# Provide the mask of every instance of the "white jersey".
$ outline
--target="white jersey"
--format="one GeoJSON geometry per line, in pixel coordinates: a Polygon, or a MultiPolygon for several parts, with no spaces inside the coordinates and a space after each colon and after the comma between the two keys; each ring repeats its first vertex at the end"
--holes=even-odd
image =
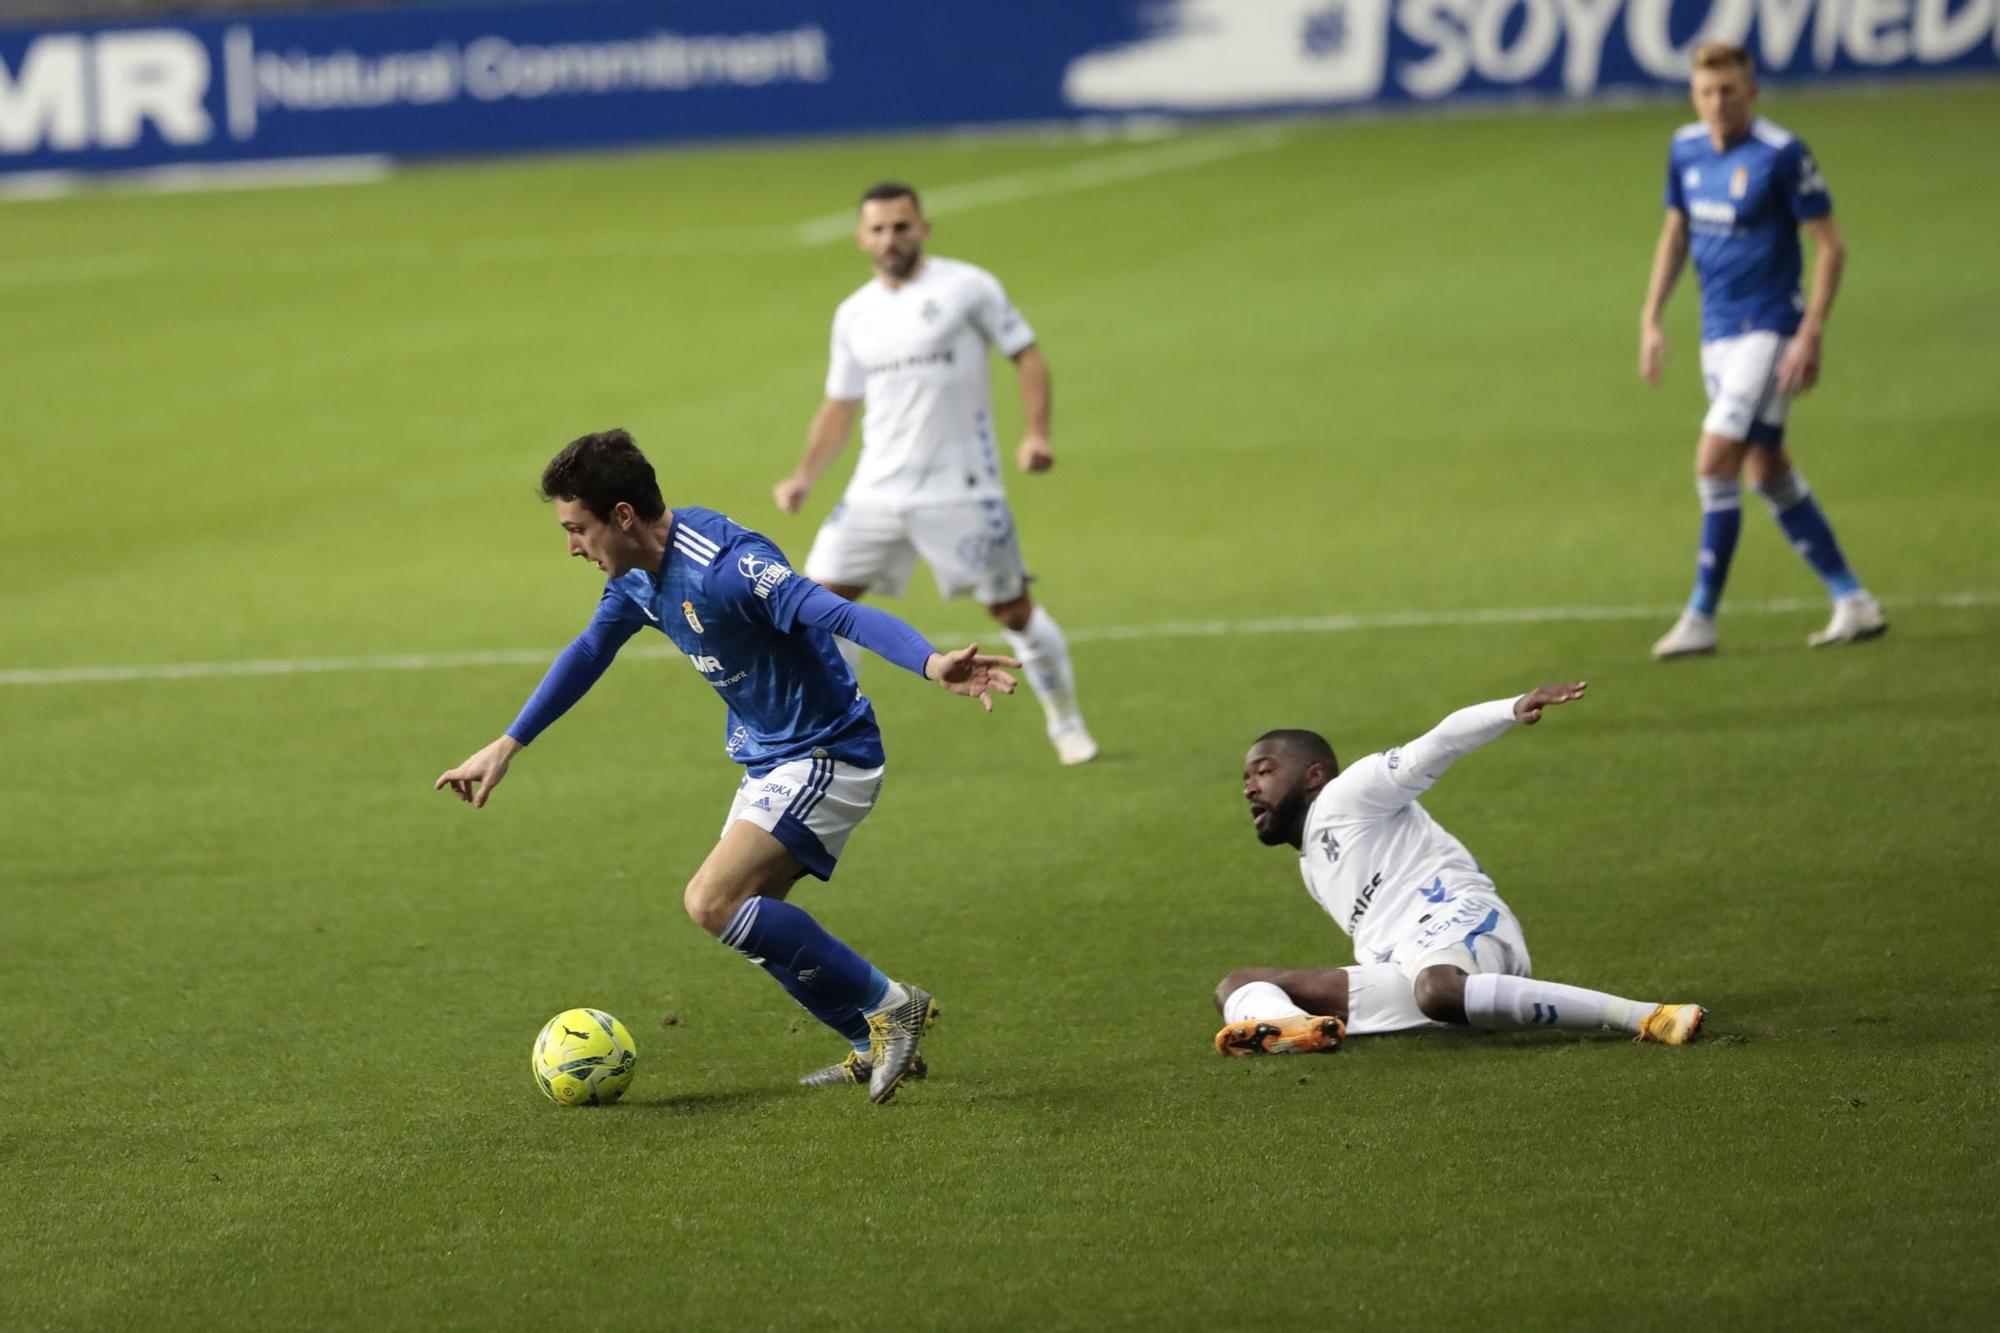
{"type": "Polygon", "coordinates": [[[1385,962],[1433,906],[1470,892],[1499,901],[1494,885],[1462,843],[1444,829],[1416,801],[1461,754],[1495,739],[1513,724],[1513,699],[1476,705],[1453,713],[1426,735],[1399,748],[1370,755],[1349,766],[1320,791],[1307,815],[1299,863],[1308,891],[1341,929],[1354,938],[1357,963],[1385,962]]]}
{"type": "Polygon", "coordinates": [[[843,400],[865,399],[861,454],[847,495],[867,503],[955,503],[1004,497],[994,433],[988,346],[1011,358],[1032,344],[1036,336],[992,275],[968,263],[927,256],[915,277],[893,290],[876,278],[843,301],[834,315],[826,396],[843,400]]]}

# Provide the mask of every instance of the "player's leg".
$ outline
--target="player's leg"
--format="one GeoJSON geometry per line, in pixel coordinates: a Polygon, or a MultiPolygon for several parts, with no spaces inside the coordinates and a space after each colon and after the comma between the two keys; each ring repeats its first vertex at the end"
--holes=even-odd
{"type": "MultiPolygon", "coordinates": [[[[899,596],[906,586],[915,559],[900,514],[888,507],[856,505],[844,499],[830,511],[817,533],[803,567],[807,576],[841,597],[853,601],[872,591],[891,597],[899,596]]],[[[850,641],[835,635],[835,644],[858,682],[863,649],[850,641]]]]}
{"type": "Polygon", "coordinates": [[[887,1101],[918,1059],[921,1037],[936,1015],[928,992],[893,981],[785,898],[793,882],[806,873],[828,879],[848,836],[873,806],[882,784],[882,769],[858,769],[818,754],[814,758],[782,766],[761,778],[747,778],[739,788],[721,838],[685,889],[684,902],[690,917],[726,944],[761,965],[809,1010],[861,1050],[872,1045],[871,1100],[887,1101]]]}
{"type": "Polygon", "coordinates": [[[1770,335],[1768,347],[1747,337],[1715,340],[1702,344],[1702,370],[1711,404],[1697,445],[1695,468],[1701,523],[1694,585],[1687,604],[1674,626],[1652,647],[1655,658],[1665,659],[1713,652],[1717,642],[1715,619],[1741,530],[1741,474],[1748,433],[1776,362],[1777,340],[1770,335]]]}
{"type": "Polygon", "coordinates": [[[1051,614],[1033,601],[1014,521],[1006,501],[994,499],[955,505],[930,506],[912,513],[911,538],[936,578],[940,595],[949,598],[970,592],[1001,627],[1045,715],[1047,734],[1064,764],[1080,764],[1095,758],[1098,751],[1081,715],[1067,638],[1051,614]]]}
{"type": "Polygon", "coordinates": [[[1498,903],[1468,900],[1446,919],[1444,929],[1427,930],[1405,954],[1418,1010],[1433,1021],[1499,1031],[1545,1028],[1619,1031],[1639,1039],[1682,1045],[1697,1034],[1704,1012],[1698,1005],[1667,1005],[1635,1000],[1585,988],[1535,979],[1518,921],[1498,903]]]}
{"type": "Polygon", "coordinates": [[[1775,403],[1753,431],[1745,466],[1748,479],[1765,500],[1787,540],[1821,578],[1833,600],[1833,617],[1824,629],[1808,637],[1813,647],[1869,640],[1882,634],[1888,626],[1880,607],[1851,570],[1829,524],[1806,482],[1793,466],[1783,444],[1785,399],[1774,392],[1775,403]]]}
{"type": "Polygon", "coordinates": [[[1043,709],[1047,733],[1063,764],[1082,764],[1094,759],[1099,751],[1078,706],[1073,669],[1065,634],[1046,609],[1036,604],[1025,590],[1017,597],[987,604],[988,613],[1001,625],[1014,655],[1022,662],[1022,670],[1043,709]]]}
{"type": "Polygon", "coordinates": [[[1292,969],[1261,967],[1234,970],[1218,984],[1213,998],[1225,1021],[1214,1040],[1217,1051],[1232,1056],[1337,1051],[1346,1029],[1348,1006],[1348,976],[1343,969],[1292,969]]]}

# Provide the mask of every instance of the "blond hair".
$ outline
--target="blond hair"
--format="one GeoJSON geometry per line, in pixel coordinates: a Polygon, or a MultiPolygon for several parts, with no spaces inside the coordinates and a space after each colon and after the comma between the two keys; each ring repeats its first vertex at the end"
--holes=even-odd
{"type": "Polygon", "coordinates": [[[1751,53],[1746,46],[1721,42],[1705,42],[1696,47],[1692,54],[1692,69],[1697,70],[1713,70],[1738,69],[1748,78],[1754,78],[1754,63],[1751,53]]]}

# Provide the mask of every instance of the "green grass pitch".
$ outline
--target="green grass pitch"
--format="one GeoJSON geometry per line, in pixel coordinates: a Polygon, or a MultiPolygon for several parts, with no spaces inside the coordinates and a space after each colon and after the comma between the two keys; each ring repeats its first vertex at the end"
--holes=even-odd
{"type": "MultiPolygon", "coordinates": [[[[538,466],[575,433],[624,424],[659,461],[670,501],[720,506],[802,555],[833,486],[792,519],[769,506],[818,397],[831,307],[866,274],[853,250],[792,237],[884,174],[939,188],[1144,150],[1055,139],[921,139],[437,167],[361,188],[61,200],[0,208],[6,515],[0,523],[0,1172],[0,1328],[627,1328],[1978,1327],[2000,1303],[1995,1170],[2000,589],[2000,267],[1992,258],[2000,84],[1842,97],[1771,93],[1765,110],[1815,147],[1852,247],[1820,389],[1794,410],[1793,450],[1895,628],[1872,646],[1812,654],[1819,586],[1752,501],[1715,660],[1658,666],[1645,653],[1687,587],[1696,522],[1689,467],[1700,402],[1692,290],[1677,294],[1667,388],[1637,380],[1636,324],[1674,108],[1293,126],[1198,167],[940,214],[933,248],[995,269],[1038,329],[1056,375],[1058,470],[1010,483],[1043,599],[1069,627],[1102,761],[1059,770],[1025,695],[991,715],[875,666],[891,784],[833,881],[798,900],[886,967],[939,993],[932,1076],[885,1110],[792,1083],[840,1050],[771,985],[685,920],[678,892],[714,836],[733,784],[715,701],[675,660],[625,660],[475,814],[429,784],[506,724],[540,670],[527,664],[47,684],[40,668],[555,650],[597,596],[533,491],[538,466]],[[1316,725],[1349,757],[1412,737],[1453,707],[1569,675],[1592,681],[1590,699],[1461,762],[1428,803],[1496,875],[1546,977],[1711,1007],[1711,1040],[1681,1051],[1556,1035],[1359,1040],[1338,1057],[1234,1063],[1213,1056],[1210,987],[1234,965],[1348,961],[1284,854],[1253,842],[1237,782],[1242,750],[1268,726],[1316,725]],[[640,1043],[638,1082],[615,1109],[558,1111],[530,1085],[528,1045],[550,1014],[583,1003],[620,1015],[640,1043]],[[1160,636],[1147,626],[1345,615],[1383,627],[1160,636]],[[1603,618],[1470,621],[1474,612],[1611,607],[1603,618]]],[[[978,612],[921,591],[899,608],[941,638],[981,632],[978,612]]]]}

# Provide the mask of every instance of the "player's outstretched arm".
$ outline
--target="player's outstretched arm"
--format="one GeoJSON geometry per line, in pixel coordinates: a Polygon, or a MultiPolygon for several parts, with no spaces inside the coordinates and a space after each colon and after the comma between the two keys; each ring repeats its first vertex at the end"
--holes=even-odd
{"type": "Polygon", "coordinates": [[[439,776],[433,790],[442,790],[448,786],[462,800],[478,808],[484,805],[504,776],[514,756],[524,747],[510,735],[504,734],[458,765],[439,776]]]}
{"type": "Polygon", "coordinates": [[[1404,785],[1422,789],[1436,782],[1456,759],[1495,740],[1515,724],[1532,725],[1539,720],[1545,708],[1581,698],[1587,686],[1583,681],[1547,684],[1510,700],[1498,700],[1455,710],[1430,731],[1401,748],[1399,770],[1404,785]]]}
{"type": "Polygon", "coordinates": [[[628,614],[624,600],[606,597],[589,626],[557,658],[515,720],[501,736],[437,779],[433,790],[450,789],[476,808],[482,808],[505,774],[513,757],[584,695],[608,667],[620,647],[636,630],[635,617],[628,614]]]}
{"type": "Polygon", "coordinates": [[[1013,693],[1016,680],[1001,668],[1018,668],[1020,663],[1013,658],[978,654],[976,644],[947,654],[936,650],[922,634],[893,614],[835,596],[806,579],[804,590],[791,614],[795,625],[818,628],[851,641],[895,664],[925,677],[952,692],[980,698],[987,711],[991,710],[990,692],[1013,693]]]}

